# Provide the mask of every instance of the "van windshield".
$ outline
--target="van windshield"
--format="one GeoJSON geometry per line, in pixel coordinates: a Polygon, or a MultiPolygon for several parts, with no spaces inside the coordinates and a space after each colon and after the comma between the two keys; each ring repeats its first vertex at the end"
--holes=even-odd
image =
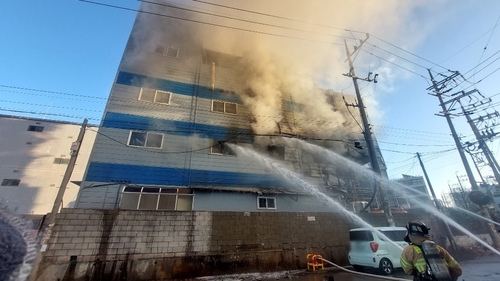
{"type": "MultiPolygon", "coordinates": [[[[394,241],[403,241],[406,234],[406,230],[383,230],[382,233],[391,240],[394,241]]],[[[381,237],[378,237],[382,240],[386,240],[381,237]]]]}
{"type": "Polygon", "coordinates": [[[350,231],[350,241],[373,241],[373,236],[370,230],[360,230],[358,231],[350,231]]]}

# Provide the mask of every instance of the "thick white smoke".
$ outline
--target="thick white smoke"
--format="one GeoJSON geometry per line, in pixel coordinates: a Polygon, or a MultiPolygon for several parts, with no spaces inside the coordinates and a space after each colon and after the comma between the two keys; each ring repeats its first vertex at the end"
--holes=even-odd
{"type": "MultiPolygon", "coordinates": [[[[341,74],[349,72],[344,44],[345,39],[349,45],[350,51],[365,37],[365,33],[374,33],[388,41],[399,43],[404,48],[410,48],[417,43],[420,36],[415,34],[421,23],[413,16],[416,10],[422,11],[432,4],[424,1],[411,1],[389,0],[385,1],[355,0],[351,1],[333,0],[317,0],[313,1],[293,0],[273,0],[232,1],[228,0],[186,1],[157,1],[169,5],[173,3],[187,9],[194,9],[205,13],[198,13],[166,7],[162,7],[161,13],[194,19],[196,22],[172,20],[173,24],[160,31],[161,33],[170,32],[174,38],[180,36],[198,42],[205,48],[242,57],[241,72],[249,92],[241,98],[254,117],[253,129],[257,133],[275,133],[277,123],[282,120],[282,100],[287,99],[303,106],[294,116],[294,124],[312,131],[334,131],[339,128],[359,132],[359,127],[346,119],[352,118],[344,106],[337,106],[336,112],[327,102],[327,98],[319,88],[340,91],[351,84],[351,79],[341,74]],[[347,31],[355,30],[363,32],[347,31]]],[[[355,63],[357,75],[362,78],[367,75],[369,57],[366,53],[358,52],[355,63]]],[[[372,118],[380,115],[374,95],[367,95],[365,102],[372,118]]],[[[381,77],[381,88],[390,89],[391,77],[381,77]]],[[[348,94],[353,94],[355,90],[351,87],[346,90],[348,94]]],[[[373,86],[368,85],[364,92],[371,92],[373,86]]],[[[153,5],[157,10],[160,6],[153,5]]],[[[357,108],[350,111],[357,112],[357,108]]]]}

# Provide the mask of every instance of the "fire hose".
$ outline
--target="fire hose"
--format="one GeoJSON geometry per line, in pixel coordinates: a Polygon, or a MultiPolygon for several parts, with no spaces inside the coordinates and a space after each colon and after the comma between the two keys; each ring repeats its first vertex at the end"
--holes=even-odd
{"type": "Polygon", "coordinates": [[[323,261],[343,271],[348,272],[348,273],[357,275],[371,278],[375,278],[384,280],[403,281],[408,281],[408,279],[399,278],[384,276],[375,275],[373,274],[363,273],[347,269],[332,262],[322,258],[323,261]]]}

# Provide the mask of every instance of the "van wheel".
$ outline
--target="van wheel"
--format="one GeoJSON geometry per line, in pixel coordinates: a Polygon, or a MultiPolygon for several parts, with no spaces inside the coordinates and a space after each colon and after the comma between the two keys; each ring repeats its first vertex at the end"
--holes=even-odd
{"type": "Polygon", "coordinates": [[[352,266],[354,270],[359,272],[363,271],[363,268],[365,267],[358,265],[352,265],[352,266]]]}
{"type": "Polygon", "coordinates": [[[384,274],[387,275],[389,275],[394,271],[392,262],[388,259],[386,258],[382,258],[384,259],[381,259],[379,266],[380,271],[384,274]]]}

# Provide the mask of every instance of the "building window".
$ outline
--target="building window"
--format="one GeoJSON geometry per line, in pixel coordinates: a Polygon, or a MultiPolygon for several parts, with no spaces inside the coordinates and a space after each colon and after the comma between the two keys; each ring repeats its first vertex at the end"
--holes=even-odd
{"type": "Polygon", "coordinates": [[[141,88],[141,90],[139,96],[139,100],[141,101],[145,101],[153,103],[157,103],[169,105],[170,103],[171,97],[171,93],[169,92],[152,89],[145,88],[141,88]]]}
{"type": "Polygon", "coordinates": [[[154,51],[154,53],[169,57],[174,58],[178,58],[179,50],[178,48],[169,47],[164,45],[157,45],[154,51]]]}
{"type": "Polygon", "coordinates": [[[272,197],[257,197],[258,209],[276,209],[276,198],[272,197]]]}
{"type": "Polygon", "coordinates": [[[230,114],[237,114],[237,104],[235,103],[225,102],[213,100],[212,103],[212,111],[214,112],[218,112],[230,114]]]}
{"type": "Polygon", "coordinates": [[[20,182],[20,179],[3,179],[2,184],[1,182],[1,186],[19,186],[20,182]]]}
{"type": "Polygon", "coordinates": [[[123,188],[120,203],[120,209],[158,210],[177,210],[181,211],[188,210],[192,210],[193,196],[191,189],[175,189],[169,188],[149,187],[127,186],[123,188]]]}
{"type": "Polygon", "coordinates": [[[44,128],[45,127],[41,126],[29,125],[28,130],[29,131],[39,132],[43,132],[44,128]]]}
{"type": "Polygon", "coordinates": [[[284,146],[272,145],[268,145],[265,150],[268,155],[273,158],[279,160],[285,160],[285,148],[284,146]]]}
{"type": "Polygon", "coordinates": [[[213,144],[210,148],[210,154],[223,155],[231,155],[235,156],[236,154],[229,146],[228,144],[222,141],[220,141],[214,140],[212,144],[213,144]]]}
{"type": "Polygon", "coordinates": [[[53,164],[68,164],[70,160],[69,158],[54,158],[54,160],[53,164]]]}
{"type": "Polygon", "coordinates": [[[145,147],[152,148],[162,148],[163,135],[162,134],[147,132],[143,132],[131,131],[130,134],[128,142],[129,147],[130,146],[145,147]]]}

